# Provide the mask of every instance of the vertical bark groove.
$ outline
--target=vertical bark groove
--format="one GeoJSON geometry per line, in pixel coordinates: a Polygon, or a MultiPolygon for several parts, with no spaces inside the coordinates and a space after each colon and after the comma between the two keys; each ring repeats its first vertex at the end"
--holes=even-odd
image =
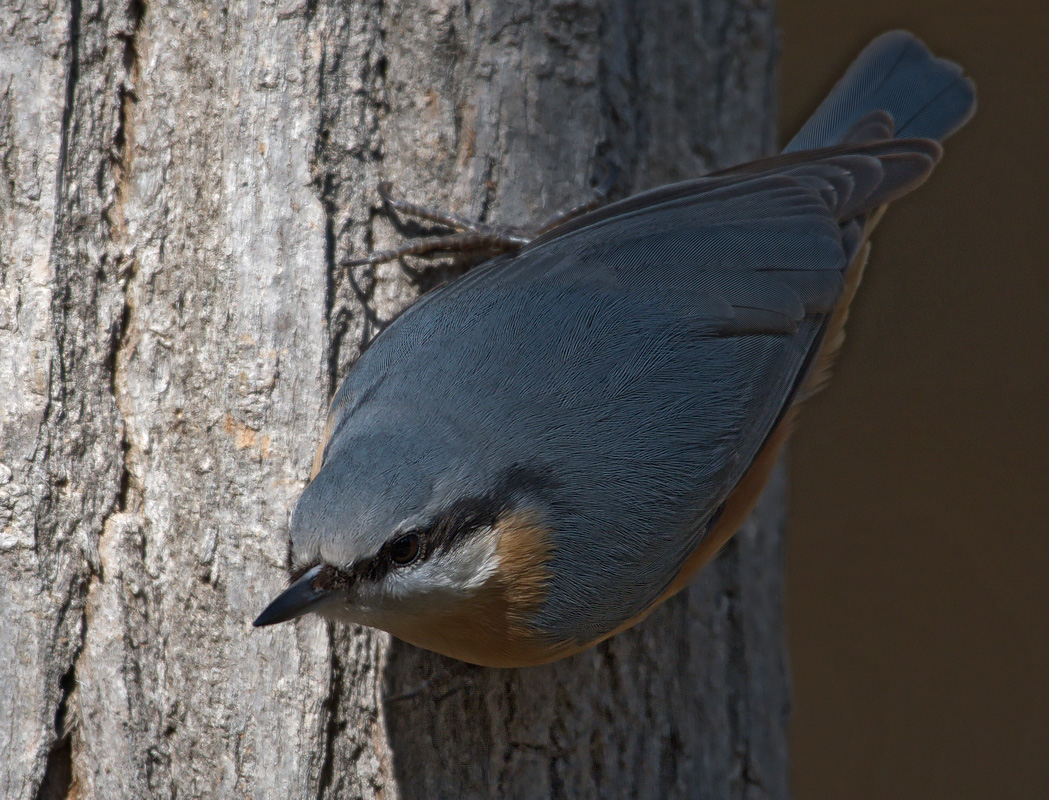
{"type": "Polygon", "coordinates": [[[56,189],[59,195],[56,201],[56,206],[60,205],[65,184],[65,180],[70,138],[70,131],[73,119],[75,94],[80,70],[79,55],[80,33],[80,18],[82,10],[82,0],[71,0],[69,8],[68,59],[66,82],[60,134],[58,177],[56,181],[56,189]]]}

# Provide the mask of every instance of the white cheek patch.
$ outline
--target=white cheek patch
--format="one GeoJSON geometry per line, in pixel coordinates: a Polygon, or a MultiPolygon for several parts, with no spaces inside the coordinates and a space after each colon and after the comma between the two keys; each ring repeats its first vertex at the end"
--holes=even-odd
{"type": "Polygon", "coordinates": [[[391,597],[404,600],[416,595],[432,598],[440,595],[467,596],[476,592],[495,575],[499,567],[498,552],[499,534],[492,526],[472,533],[457,547],[445,552],[438,553],[418,565],[403,569],[391,571],[383,582],[383,588],[391,597]]]}

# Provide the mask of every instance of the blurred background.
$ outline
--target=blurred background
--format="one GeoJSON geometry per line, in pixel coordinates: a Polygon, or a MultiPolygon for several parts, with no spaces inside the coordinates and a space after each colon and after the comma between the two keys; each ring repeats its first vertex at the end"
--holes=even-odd
{"type": "Polygon", "coordinates": [[[1044,798],[1049,790],[1049,321],[1049,2],[1030,0],[887,0],[865,4],[825,0],[781,0],[781,131],[785,142],[866,43],[883,30],[900,27],[915,31],[936,53],[961,63],[978,84],[980,109],[968,127],[947,142],[945,158],[927,185],[892,208],[875,237],[872,256],[831,386],[807,406],[790,455],[792,490],[788,553],[788,621],[794,683],[793,786],[798,800],[889,798],[1044,798]]]}

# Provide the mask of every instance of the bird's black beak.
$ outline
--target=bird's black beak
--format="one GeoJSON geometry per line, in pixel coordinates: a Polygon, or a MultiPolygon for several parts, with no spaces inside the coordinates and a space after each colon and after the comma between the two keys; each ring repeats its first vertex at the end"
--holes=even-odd
{"type": "Polygon", "coordinates": [[[293,620],[322,606],[331,596],[331,591],[314,587],[313,582],[323,568],[320,564],[309,570],[269,604],[253,623],[256,628],[293,620]]]}

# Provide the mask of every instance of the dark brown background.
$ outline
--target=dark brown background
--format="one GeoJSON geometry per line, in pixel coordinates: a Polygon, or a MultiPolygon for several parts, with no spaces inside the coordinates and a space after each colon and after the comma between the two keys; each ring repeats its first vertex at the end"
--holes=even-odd
{"type": "Polygon", "coordinates": [[[791,453],[792,502],[788,557],[788,617],[794,679],[793,784],[797,798],[1049,798],[1049,494],[1049,421],[1049,262],[1049,2],[922,0],[843,4],[838,0],[784,0],[779,9],[782,28],[782,131],[787,139],[865,43],[883,30],[902,26],[917,33],[937,52],[963,64],[979,85],[980,109],[970,125],[948,142],[944,161],[927,185],[892,208],[875,239],[873,256],[849,326],[849,337],[830,388],[808,406],[791,453]]]}

